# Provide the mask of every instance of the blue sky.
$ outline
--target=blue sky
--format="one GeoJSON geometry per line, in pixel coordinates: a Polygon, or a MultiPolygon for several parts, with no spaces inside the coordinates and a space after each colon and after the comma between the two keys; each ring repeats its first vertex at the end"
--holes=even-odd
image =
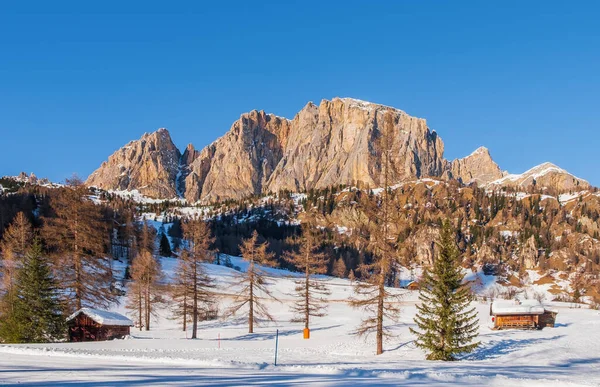
{"type": "Polygon", "coordinates": [[[0,2],[0,175],[12,175],[24,170],[59,182],[75,172],[85,177],[120,146],[160,127],[167,127],[180,149],[190,142],[200,149],[225,133],[241,113],[257,108],[291,118],[308,102],[342,95],[398,107],[412,115],[426,118],[430,127],[439,133],[445,144],[445,157],[451,159],[469,154],[480,145],[486,145],[501,168],[517,173],[545,161],[553,162],[596,185],[600,185],[597,151],[600,144],[600,28],[596,19],[600,11],[598,2],[508,1],[391,1],[169,2],[0,2]]]}

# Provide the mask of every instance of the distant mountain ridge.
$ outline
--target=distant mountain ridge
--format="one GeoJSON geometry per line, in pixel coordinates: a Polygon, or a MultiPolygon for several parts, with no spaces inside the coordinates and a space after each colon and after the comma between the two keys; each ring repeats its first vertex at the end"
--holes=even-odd
{"type": "Polygon", "coordinates": [[[392,179],[394,183],[422,178],[455,179],[467,184],[474,183],[492,188],[506,186],[527,188],[532,185],[542,186],[546,185],[560,192],[577,188],[586,189],[590,187],[588,183],[551,164],[543,164],[521,175],[512,175],[502,171],[492,158],[487,148],[481,147],[467,157],[450,161],[443,159],[444,143],[437,133],[429,128],[424,119],[413,117],[396,108],[348,98],[335,98],[330,101],[323,99],[319,105],[310,102],[291,120],[256,110],[242,114],[227,133],[202,150],[196,150],[190,143],[182,154],[173,143],[168,131],[164,128],[129,143],[117,151],[87,178],[86,185],[108,190],[136,190],[149,197],[165,199],[182,197],[191,203],[236,199],[284,189],[299,192],[342,184],[375,187],[382,185],[381,154],[374,145],[379,136],[384,114],[392,114],[395,134],[393,142],[392,179]]]}

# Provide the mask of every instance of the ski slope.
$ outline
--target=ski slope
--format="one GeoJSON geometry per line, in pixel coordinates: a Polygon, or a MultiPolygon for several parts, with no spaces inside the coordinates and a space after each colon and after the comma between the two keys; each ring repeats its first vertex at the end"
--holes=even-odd
{"type": "MultiPolygon", "coordinates": [[[[255,334],[247,334],[247,320],[240,318],[201,322],[197,340],[188,339],[191,331],[183,332],[178,322],[170,319],[169,308],[163,307],[150,332],[132,330],[131,338],[106,342],[6,345],[0,346],[0,384],[71,386],[154,385],[291,385],[336,386],[354,385],[459,386],[600,386],[600,313],[594,310],[573,308],[568,304],[552,304],[558,310],[557,327],[534,331],[492,331],[489,327],[489,303],[476,302],[480,320],[480,348],[460,361],[450,363],[425,361],[423,352],[414,346],[413,337],[409,331],[416,309],[418,292],[396,289],[403,294],[401,320],[391,325],[396,337],[385,343],[383,355],[376,356],[374,337],[358,338],[353,333],[363,313],[349,307],[346,302],[353,294],[350,281],[325,277],[330,288],[328,316],[313,319],[310,340],[302,339],[302,325],[288,322],[292,316],[289,307],[293,301],[294,273],[276,269],[268,269],[270,285],[280,302],[266,301],[278,322],[255,327],[255,334]],[[274,366],[275,340],[277,329],[279,333],[278,363],[274,366]]],[[[223,266],[206,265],[207,271],[216,278],[220,294],[220,310],[225,309],[238,289],[235,283],[235,270],[223,266]]],[[[168,276],[172,276],[177,260],[164,257],[163,267],[168,276]]],[[[245,266],[239,258],[232,258],[232,264],[243,270],[245,266]]],[[[112,311],[128,313],[121,304],[112,311]]]]}

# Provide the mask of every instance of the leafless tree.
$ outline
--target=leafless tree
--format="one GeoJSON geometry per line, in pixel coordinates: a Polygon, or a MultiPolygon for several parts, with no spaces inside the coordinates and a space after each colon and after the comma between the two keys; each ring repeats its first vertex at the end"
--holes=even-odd
{"type": "Polygon", "coordinates": [[[323,253],[319,252],[319,239],[315,232],[315,228],[313,222],[307,222],[302,225],[302,237],[298,240],[299,250],[288,252],[283,258],[304,274],[303,278],[299,279],[295,281],[296,286],[294,296],[298,299],[291,308],[295,315],[293,322],[301,322],[305,324],[305,329],[309,329],[309,322],[311,317],[322,317],[326,315],[326,301],[323,297],[330,294],[330,292],[326,285],[320,280],[313,277],[318,274],[323,274],[327,272],[328,257],[323,253]]]}
{"type": "Polygon", "coordinates": [[[48,246],[52,248],[54,252],[56,274],[66,296],[67,305],[71,312],[84,306],[106,306],[116,298],[110,288],[113,280],[110,259],[106,253],[106,248],[109,242],[107,227],[103,220],[100,208],[89,199],[87,188],[81,185],[72,185],[55,192],[50,199],[52,215],[44,218],[42,234],[48,246]]]}
{"type": "Polygon", "coordinates": [[[394,126],[393,118],[391,114],[385,112],[383,126],[377,144],[381,157],[382,181],[383,189],[380,195],[362,198],[362,206],[369,219],[365,229],[366,248],[373,256],[372,262],[362,264],[357,268],[362,280],[355,283],[355,296],[350,302],[351,306],[365,310],[367,314],[356,331],[360,337],[374,332],[376,336],[376,354],[383,354],[383,339],[391,335],[385,324],[385,320],[397,321],[400,310],[398,305],[399,296],[391,292],[386,287],[386,282],[399,263],[396,241],[391,229],[393,218],[393,199],[390,184],[390,180],[394,174],[392,170],[392,161],[394,126]]]}
{"type": "Polygon", "coordinates": [[[273,317],[269,312],[262,299],[267,297],[273,300],[277,300],[272,294],[268,287],[268,283],[266,278],[266,274],[261,266],[268,266],[272,267],[276,265],[273,254],[267,251],[268,243],[258,243],[258,234],[255,230],[251,237],[244,240],[240,246],[243,259],[249,263],[247,271],[238,273],[236,275],[238,283],[242,288],[227,312],[227,315],[233,315],[238,314],[245,306],[249,307],[247,312],[249,333],[254,333],[254,323],[258,324],[261,318],[271,321],[275,321],[273,317]]]}

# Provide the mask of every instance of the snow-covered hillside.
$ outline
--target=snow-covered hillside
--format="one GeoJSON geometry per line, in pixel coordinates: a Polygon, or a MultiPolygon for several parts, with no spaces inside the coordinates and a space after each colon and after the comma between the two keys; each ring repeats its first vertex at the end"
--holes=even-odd
{"type": "MultiPolygon", "coordinates": [[[[179,323],[170,319],[169,309],[164,307],[150,332],[133,330],[130,339],[106,342],[10,345],[0,346],[0,381],[11,384],[92,385],[258,385],[423,385],[572,386],[600,384],[600,353],[597,348],[600,337],[600,315],[595,310],[571,308],[569,304],[552,303],[558,311],[557,326],[539,331],[492,331],[489,327],[489,303],[481,301],[475,303],[480,319],[480,348],[460,361],[450,363],[425,361],[423,352],[414,346],[412,335],[409,331],[416,309],[418,292],[396,289],[403,295],[400,321],[391,325],[396,337],[385,344],[385,354],[375,356],[374,336],[364,340],[353,335],[363,312],[350,308],[346,302],[353,295],[350,280],[323,277],[330,289],[328,317],[313,319],[310,341],[302,339],[302,325],[289,322],[295,273],[269,268],[269,283],[280,302],[265,301],[278,321],[255,328],[255,334],[247,334],[247,320],[232,318],[201,323],[197,340],[190,340],[190,331],[182,332],[179,323]],[[279,330],[278,366],[274,366],[275,338],[279,330]]],[[[226,308],[237,289],[234,268],[209,264],[205,267],[216,280],[220,297],[220,310],[226,308]]],[[[485,291],[492,283],[491,278],[474,274],[468,280],[479,281],[480,289],[485,291]]],[[[168,277],[172,277],[176,262],[175,258],[163,258],[162,265],[168,277]]],[[[232,265],[244,270],[246,265],[238,258],[230,257],[232,265]]],[[[121,304],[114,311],[128,313],[121,304]]]]}

